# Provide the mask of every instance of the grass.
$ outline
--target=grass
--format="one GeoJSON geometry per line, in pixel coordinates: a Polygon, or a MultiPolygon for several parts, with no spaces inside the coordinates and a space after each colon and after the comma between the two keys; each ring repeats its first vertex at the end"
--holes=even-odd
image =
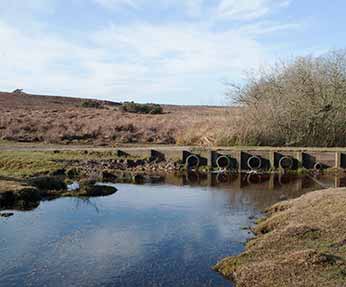
{"type": "Polygon", "coordinates": [[[0,194],[6,192],[11,192],[15,193],[21,191],[22,189],[27,187],[27,186],[19,182],[12,181],[6,180],[0,180],[0,194]]]}
{"type": "Polygon", "coordinates": [[[309,193],[297,199],[277,204],[268,210],[266,218],[258,222],[254,230],[256,238],[248,242],[245,252],[239,256],[226,258],[216,265],[215,269],[225,276],[235,281],[240,286],[262,287],[267,286],[322,286],[331,287],[344,286],[346,279],[346,228],[344,220],[346,215],[346,189],[330,189],[309,193]]]}
{"type": "Polygon", "coordinates": [[[0,176],[21,177],[27,177],[39,174],[47,174],[52,171],[66,167],[66,161],[83,160],[92,160],[113,159],[117,158],[115,153],[111,151],[103,151],[105,152],[97,151],[61,151],[57,152],[51,151],[0,151],[0,176]]]}

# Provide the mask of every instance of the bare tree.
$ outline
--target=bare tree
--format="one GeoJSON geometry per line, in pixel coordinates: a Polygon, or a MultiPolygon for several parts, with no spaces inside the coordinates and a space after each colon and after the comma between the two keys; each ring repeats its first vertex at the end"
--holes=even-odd
{"type": "Polygon", "coordinates": [[[243,107],[242,115],[233,130],[233,142],[239,144],[307,146],[346,146],[346,50],[331,51],[331,52],[319,57],[310,56],[297,58],[290,62],[284,63],[278,63],[266,71],[261,71],[260,76],[249,74],[245,85],[229,84],[227,94],[238,104],[243,107]]]}

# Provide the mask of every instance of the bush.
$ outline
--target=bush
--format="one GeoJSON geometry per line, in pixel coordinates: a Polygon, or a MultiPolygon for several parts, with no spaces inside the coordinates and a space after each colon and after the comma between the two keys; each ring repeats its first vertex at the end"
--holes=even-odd
{"type": "Polygon", "coordinates": [[[102,106],[99,102],[95,101],[85,101],[81,102],[81,107],[88,108],[101,108],[102,106]]]}
{"type": "Polygon", "coordinates": [[[241,117],[232,125],[233,129],[232,142],[240,144],[303,146],[346,146],[346,50],[342,51],[333,51],[319,57],[300,57],[288,63],[277,64],[266,72],[262,72],[260,76],[250,75],[244,85],[229,84],[228,95],[243,108],[241,117]]]}
{"type": "Polygon", "coordinates": [[[11,93],[16,94],[24,94],[24,90],[22,89],[16,89],[11,93]]]}
{"type": "Polygon", "coordinates": [[[121,107],[123,111],[131,113],[150,114],[162,114],[163,112],[163,110],[161,106],[157,104],[142,104],[131,102],[125,102],[121,107]]]}

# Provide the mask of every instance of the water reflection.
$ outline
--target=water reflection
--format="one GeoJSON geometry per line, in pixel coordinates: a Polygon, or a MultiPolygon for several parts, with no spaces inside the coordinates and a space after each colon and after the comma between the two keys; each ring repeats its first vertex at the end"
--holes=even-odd
{"type": "Polygon", "coordinates": [[[193,173],[177,177],[167,176],[163,178],[164,184],[131,185],[127,184],[117,184],[118,192],[112,196],[86,200],[67,198],[44,202],[36,209],[30,212],[15,212],[14,216],[5,220],[0,220],[0,286],[193,286],[231,286],[228,282],[210,269],[215,262],[227,255],[236,254],[242,251],[244,242],[252,236],[243,227],[251,224],[251,217],[259,215],[261,210],[282,199],[293,198],[312,190],[326,186],[345,185],[346,179],[320,176],[302,178],[276,175],[272,176],[251,174],[247,175],[216,174],[202,175],[193,173]]]}

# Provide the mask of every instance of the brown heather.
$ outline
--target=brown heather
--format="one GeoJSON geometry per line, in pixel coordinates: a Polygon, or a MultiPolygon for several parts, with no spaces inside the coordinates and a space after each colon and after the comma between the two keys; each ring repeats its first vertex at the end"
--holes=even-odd
{"type": "Polygon", "coordinates": [[[64,143],[71,143],[101,145],[113,145],[121,143],[156,144],[212,145],[226,143],[226,128],[230,118],[234,118],[238,113],[238,108],[233,108],[190,106],[163,106],[164,113],[156,115],[146,114],[136,114],[124,112],[121,107],[115,103],[103,101],[94,101],[95,105],[90,104],[85,107],[86,100],[74,98],[30,95],[23,93],[0,93],[0,139],[5,140],[27,142],[42,142],[59,144],[64,143]]]}

